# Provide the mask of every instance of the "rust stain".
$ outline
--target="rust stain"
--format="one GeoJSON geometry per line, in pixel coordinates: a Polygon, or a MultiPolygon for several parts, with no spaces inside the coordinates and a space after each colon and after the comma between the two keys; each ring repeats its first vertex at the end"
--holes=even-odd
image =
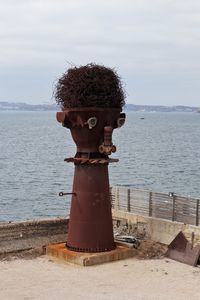
{"type": "Polygon", "coordinates": [[[55,258],[64,262],[67,262],[84,266],[89,266],[107,262],[115,261],[117,260],[124,259],[135,256],[136,254],[136,250],[132,249],[119,245],[113,250],[109,251],[110,252],[90,253],[73,251],[65,247],[65,243],[63,243],[59,244],[49,245],[47,248],[47,255],[51,256],[55,258]]]}

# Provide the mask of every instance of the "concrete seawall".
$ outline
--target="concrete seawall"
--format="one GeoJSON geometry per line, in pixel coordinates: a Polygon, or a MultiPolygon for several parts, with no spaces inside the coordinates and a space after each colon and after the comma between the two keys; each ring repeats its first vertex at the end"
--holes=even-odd
{"type": "MultiPolygon", "coordinates": [[[[11,223],[4,223],[0,224],[0,259],[14,255],[21,256],[21,254],[34,253],[37,255],[45,253],[46,246],[50,244],[66,242],[67,238],[68,226],[69,218],[53,218],[55,219],[38,220],[21,222],[11,223]]],[[[146,217],[118,210],[112,210],[114,224],[118,223],[127,229],[127,233],[135,235],[136,234],[144,238],[167,245],[171,242],[180,231],[183,231],[188,239],[192,238],[192,231],[195,236],[195,241],[200,242],[200,227],[171,221],[167,220],[150,217],[146,217]]]]}
{"type": "Polygon", "coordinates": [[[0,224],[0,258],[1,258],[13,253],[17,253],[34,250],[39,253],[42,253],[45,246],[54,243],[65,242],[67,238],[68,224],[69,219],[59,218],[53,218],[55,219],[37,220],[21,222],[5,223],[0,224]]]}
{"type": "Polygon", "coordinates": [[[127,224],[127,228],[131,228],[130,231],[133,230],[133,234],[134,232],[133,227],[136,231],[141,229],[144,231],[143,235],[148,238],[156,242],[162,243],[168,245],[169,245],[179,232],[181,231],[185,234],[188,239],[192,238],[192,232],[194,232],[196,242],[200,242],[200,226],[195,226],[193,225],[176,222],[163,219],[156,218],[143,216],[118,210],[112,210],[113,219],[117,220],[121,220],[122,223],[127,224]]]}

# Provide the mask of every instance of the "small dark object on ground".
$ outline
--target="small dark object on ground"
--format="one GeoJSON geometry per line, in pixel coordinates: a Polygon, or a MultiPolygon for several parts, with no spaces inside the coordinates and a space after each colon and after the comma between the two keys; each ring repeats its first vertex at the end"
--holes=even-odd
{"type": "Polygon", "coordinates": [[[125,94],[120,77],[117,74],[114,69],[108,68],[104,66],[91,63],[87,65],[78,67],[72,67],[67,70],[58,81],[55,88],[54,94],[56,102],[60,105],[63,110],[68,108],[87,107],[119,108],[123,107],[125,103],[125,94]]]}
{"type": "Polygon", "coordinates": [[[129,245],[133,247],[134,248],[138,248],[139,244],[140,244],[139,241],[139,240],[132,236],[124,235],[115,235],[115,240],[116,242],[120,242],[128,246],[129,245]]]}

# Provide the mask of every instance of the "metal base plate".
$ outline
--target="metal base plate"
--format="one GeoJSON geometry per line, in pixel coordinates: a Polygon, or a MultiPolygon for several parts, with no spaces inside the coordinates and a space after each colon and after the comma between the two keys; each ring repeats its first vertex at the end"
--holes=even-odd
{"type": "Polygon", "coordinates": [[[66,247],[66,243],[63,243],[59,244],[49,245],[47,248],[47,255],[48,255],[63,262],[67,262],[83,266],[90,266],[118,260],[125,259],[132,257],[136,255],[136,249],[132,248],[131,249],[120,245],[117,245],[116,249],[109,251],[110,252],[90,253],[76,252],[71,250],[66,247]]]}

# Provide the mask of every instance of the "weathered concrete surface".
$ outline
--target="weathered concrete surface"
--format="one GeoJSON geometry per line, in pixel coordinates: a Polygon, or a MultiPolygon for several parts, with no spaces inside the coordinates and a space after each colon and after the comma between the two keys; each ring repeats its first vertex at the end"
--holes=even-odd
{"type": "Polygon", "coordinates": [[[107,252],[91,253],[76,252],[68,249],[66,248],[65,243],[60,243],[62,244],[51,245],[47,246],[47,255],[65,262],[71,263],[83,266],[90,266],[118,260],[126,259],[132,257],[136,255],[136,249],[132,248],[128,248],[120,245],[117,245],[116,249],[107,252]]]}
{"type": "Polygon", "coordinates": [[[68,218],[64,219],[65,218],[55,218],[53,219],[41,220],[29,221],[13,223],[4,223],[0,224],[0,258],[10,253],[18,253],[21,251],[29,251],[33,249],[38,249],[39,253],[43,247],[50,244],[55,243],[65,242],[67,238],[68,224],[68,218]]]}
{"type": "Polygon", "coordinates": [[[146,217],[130,213],[117,210],[112,210],[113,218],[116,219],[122,220],[123,223],[127,222],[127,227],[131,229],[134,234],[134,227],[137,232],[139,226],[142,226],[139,224],[143,224],[144,237],[163,244],[169,245],[179,232],[182,231],[190,241],[192,237],[192,232],[194,232],[195,238],[195,243],[200,242],[200,227],[192,225],[180,223],[162,219],[150,217],[146,217]]]}
{"type": "Polygon", "coordinates": [[[107,264],[103,264],[85,268],[69,264],[59,263],[55,263],[46,256],[31,260],[16,260],[8,262],[0,262],[0,300],[7,300],[95,300],[178,300],[199,300],[199,293],[200,269],[196,268],[167,259],[140,260],[133,258],[107,264]]]}

